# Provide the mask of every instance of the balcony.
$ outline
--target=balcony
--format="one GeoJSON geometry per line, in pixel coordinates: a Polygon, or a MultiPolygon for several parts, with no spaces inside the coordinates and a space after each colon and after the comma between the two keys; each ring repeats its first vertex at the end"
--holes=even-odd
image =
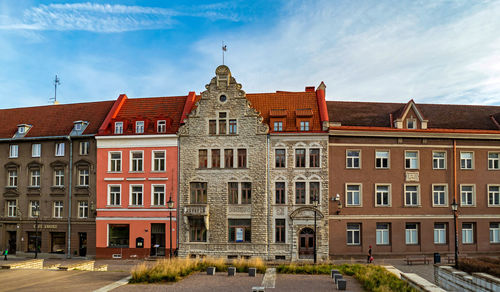
{"type": "Polygon", "coordinates": [[[209,213],[209,206],[205,204],[194,204],[192,205],[188,205],[184,206],[183,215],[186,216],[207,216],[209,213]]]}

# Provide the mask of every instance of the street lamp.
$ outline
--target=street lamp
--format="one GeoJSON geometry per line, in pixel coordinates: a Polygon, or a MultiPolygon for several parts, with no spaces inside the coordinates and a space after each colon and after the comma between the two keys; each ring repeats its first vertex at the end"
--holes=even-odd
{"type": "Polygon", "coordinates": [[[38,250],[38,220],[40,211],[39,209],[39,205],[35,205],[35,209],[32,212],[32,214],[35,218],[35,254],[34,258],[36,259],[37,258],[38,250]]]}
{"type": "Polygon", "coordinates": [[[317,244],[316,246],[317,238],[316,218],[318,203],[318,196],[316,196],[313,198],[314,212],[314,264],[318,263],[317,262],[317,244]]]}
{"type": "Polygon", "coordinates": [[[451,205],[453,213],[454,221],[454,227],[455,245],[455,268],[458,269],[458,243],[457,224],[457,215],[458,205],[455,199],[454,199],[451,205]]]}
{"type": "Polygon", "coordinates": [[[171,260],[172,256],[172,210],[174,206],[174,202],[172,201],[171,194],[169,200],[167,203],[168,207],[170,211],[169,210],[170,221],[169,219],[170,234],[169,239],[170,237],[169,253],[169,257],[171,260]]]}

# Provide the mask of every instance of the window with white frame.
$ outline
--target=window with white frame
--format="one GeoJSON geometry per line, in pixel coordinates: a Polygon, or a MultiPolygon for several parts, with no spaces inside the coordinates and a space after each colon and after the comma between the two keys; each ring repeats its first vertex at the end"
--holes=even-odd
{"type": "Polygon", "coordinates": [[[130,170],[133,172],[142,172],[143,170],[143,152],[141,151],[132,151],[131,154],[131,163],[130,170]]]}
{"type": "Polygon", "coordinates": [[[475,204],[475,189],[474,185],[462,185],[460,186],[461,200],[461,206],[474,206],[475,204]]]}
{"type": "Polygon", "coordinates": [[[130,204],[130,205],[135,206],[142,206],[143,204],[143,186],[141,185],[131,185],[130,204]]]}
{"type": "Polygon", "coordinates": [[[390,224],[388,223],[377,223],[376,226],[376,244],[379,245],[389,245],[390,243],[390,224]]]}
{"type": "Polygon", "coordinates": [[[305,204],[306,202],[306,183],[304,182],[295,182],[295,196],[296,198],[295,203],[298,204],[305,204]]]}
{"type": "Polygon", "coordinates": [[[229,134],[237,134],[237,120],[235,119],[230,119],[229,122],[229,134]]]}
{"type": "Polygon", "coordinates": [[[361,225],[362,224],[356,223],[347,223],[347,245],[360,245],[361,225]]]}
{"type": "Polygon", "coordinates": [[[417,185],[405,185],[405,206],[418,206],[419,204],[419,186],[417,185]]]}
{"type": "Polygon", "coordinates": [[[389,151],[382,150],[379,150],[375,151],[375,167],[378,169],[385,169],[389,168],[389,151]]]}
{"type": "Polygon", "coordinates": [[[500,186],[498,185],[488,185],[488,206],[500,206],[500,186]]]}
{"type": "Polygon", "coordinates": [[[30,187],[40,187],[40,170],[38,169],[34,169],[30,171],[30,187]]]}
{"type": "Polygon", "coordinates": [[[283,131],[283,122],[281,121],[275,121],[274,124],[274,130],[275,132],[279,132],[283,131]]]}
{"type": "Polygon", "coordinates": [[[320,167],[320,149],[318,148],[313,148],[309,149],[309,167],[320,167]]]}
{"type": "Polygon", "coordinates": [[[39,209],[40,205],[40,202],[37,200],[32,200],[34,201],[30,201],[29,213],[29,217],[35,217],[35,212],[41,210],[39,209]]]}
{"type": "Polygon", "coordinates": [[[275,204],[285,204],[286,202],[286,183],[284,182],[276,182],[275,185],[275,204]]]}
{"type": "Polygon", "coordinates": [[[114,134],[123,134],[123,122],[115,122],[114,127],[114,134]]]}
{"type": "Polygon", "coordinates": [[[41,155],[41,144],[32,144],[32,157],[40,157],[41,155]]]}
{"type": "Polygon", "coordinates": [[[59,187],[63,187],[64,185],[64,169],[55,169],[54,172],[54,186],[59,187]]]}
{"type": "Polygon", "coordinates": [[[435,151],[431,154],[433,154],[433,169],[446,169],[446,152],[444,151],[435,151]]]}
{"type": "Polygon", "coordinates": [[[161,120],[157,121],[157,132],[160,133],[165,133],[166,131],[166,121],[164,120],[161,120]]]}
{"type": "Polygon", "coordinates": [[[78,204],[78,217],[81,218],[88,218],[88,201],[79,201],[78,204]]]}
{"type": "Polygon", "coordinates": [[[121,152],[110,152],[109,155],[109,171],[114,172],[121,172],[121,152]]]}
{"type": "Polygon", "coordinates": [[[418,161],[418,151],[405,151],[405,168],[408,169],[418,169],[419,164],[418,161]]]}
{"type": "Polygon", "coordinates": [[[121,186],[119,185],[109,185],[108,188],[108,205],[111,206],[120,206],[121,204],[121,186]]]}
{"type": "Polygon", "coordinates": [[[62,141],[62,143],[56,143],[55,146],[55,156],[64,156],[65,154],[65,145],[62,141]]]}
{"type": "Polygon", "coordinates": [[[407,245],[411,245],[418,244],[418,224],[416,223],[407,223],[405,229],[405,242],[407,245]]]}
{"type": "Polygon", "coordinates": [[[461,152],[460,155],[460,161],[461,169],[473,169],[474,166],[473,161],[473,152],[461,152]]]}
{"type": "Polygon", "coordinates": [[[300,124],[300,131],[309,131],[309,121],[301,121],[300,124]]]}
{"type": "Polygon", "coordinates": [[[17,200],[7,200],[7,216],[10,217],[17,217],[17,200]]]}
{"type": "Polygon", "coordinates": [[[305,167],[306,165],[306,149],[300,148],[299,149],[295,149],[295,167],[305,167]]]}
{"type": "Polygon", "coordinates": [[[447,204],[447,185],[432,185],[433,197],[433,206],[446,206],[447,204]]]}
{"type": "Polygon", "coordinates": [[[286,166],[286,149],[275,149],[275,167],[278,168],[285,168],[286,166]]]}
{"type": "Polygon", "coordinates": [[[53,217],[56,218],[62,218],[63,216],[63,201],[54,201],[53,204],[53,217]]]}
{"type": "Polygon", "coordinates": [[[8,172],[8,187],[17,187],[18,183],[18,174],[17,169],[9,169],[8,172]]]}
{"type": "Polygon", "coordinates": [[[472,223],[462,223],[462,244],[473,244],[474,242],[474,224],[472,223]]]}
{"type": "Polygon", "coordinates": [[[152,185],[153,194],[152,195],[152,202],[154,206],[164,206],[165,204],[165,185],[152,185]]]}
{"type": "Polygon", "coordinates": [[[79,170],[78,168],[78,173],[79,181],[78,179],[79,186],[89,186],[89,169],[87,168],[81,168],[79,170]]]}
{"type": "Polygon", "coordinates": [[[490,243],[500,243],[500,223],[496,222],[494,223],[490,223],[489,232],[490,230],[490,243]]]}
{"type": "Polygon", "coordinates": [[[376,193],[375,191],[376,200],[375,202],[376,206],[390,206],[390,185],[376,185],[376,193]]]}
{"type": "Polygon", "coordinates": [[[19,149],[18,145],[10,145],[9,148],[9,158],[17,158],[18,156],[18,149],[19,149]]]}
{"type": "Polygon", "coordinates": [[[359,150],[347,150],[346,159],[346,167],[349,168],[360,168],[361,151],[359,150]]]}
{"type": "Polygon", "coordinates": [[[315,201],[317,201],[319,205],[321,201],[320,196],[320,183],[318,182],[309,182],[309,204],[314,204],[315,201]]]}
{"type": "Polygon", "coordinates": [[[79,154],[83,156],[88,155],[89,153],[89,149],[90,145],[89,141],[83,141],[79,143],[79,154]]]}
{"type": "Polygon", "coordinates": [[[488,153],[488,169],[491,170],[499,170],[500,168],[500,153],[496,152],[492,152],[488,153]]]}
{"type": "Polygon", "coordinates": [[[346,194],[347,198],[346,203],[347,206],[361,206],[361,185],[359,184],[347,184],[346,187],[346,194]]]}
{"type": "Polygon", "coordinates": [[[153,151],[153,171],[165,171],[165,151],[153,151]]]}
{"type": "Polygon", "coordinates": [[[446,244],[446,224],[444,223],[435,223],[434,226],[434,244],[446,244]]]}
{"type": "Polygon", "coordinates": [[[417,124],[415,119],[409,118],[411,119],[407,119],[407,129],[415,129],[417,128],[417,124]]]}
{"type": "Polygon", "coordinates": [[[135,129],[135,133],[144,133],[144,121],[136,121],[135,126],[136,126],[135,129]]]}

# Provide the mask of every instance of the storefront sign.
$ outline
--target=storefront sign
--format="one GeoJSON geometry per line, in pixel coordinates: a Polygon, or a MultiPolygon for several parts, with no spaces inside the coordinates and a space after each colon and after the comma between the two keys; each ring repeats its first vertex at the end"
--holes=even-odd
{"type": "MultiPolygon", "coordinates": [[[[38,229],[57,229],[57,225],[43,224],[38,224],[38,229]]],[[[36,224],[33,224],[33,228],[37,228],[36,224]]]]}

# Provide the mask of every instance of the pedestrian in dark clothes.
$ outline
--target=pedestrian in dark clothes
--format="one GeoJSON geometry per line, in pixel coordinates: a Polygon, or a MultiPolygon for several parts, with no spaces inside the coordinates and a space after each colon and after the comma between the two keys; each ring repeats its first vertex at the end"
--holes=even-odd
{"type": "Polygon", "coordinates": [[[8,253],[8,249],[7,248],[4,252],[4,261],[5,261],[9,260],[7,258],[8,253]]]}
{"type": "Polygon", "coordinates": [[[372,252],[372,247],[370,244],[367,257],[367,263],[371,263],[373,261],[372,252]]]}

